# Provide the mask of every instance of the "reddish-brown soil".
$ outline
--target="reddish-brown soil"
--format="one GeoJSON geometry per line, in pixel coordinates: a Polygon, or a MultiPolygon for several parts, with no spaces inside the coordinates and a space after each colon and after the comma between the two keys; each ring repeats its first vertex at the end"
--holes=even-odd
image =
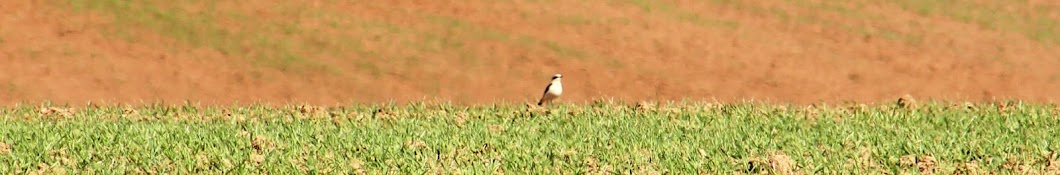
{"type": "MultiPolygon", "coordinates": [[[[317,67],[279,68],[255,64],[255,48],[243,49],[246,54],[232,54],[173,38],[153,28],[121,27],[135,40],[112,36],[104,29],[115,26],[115,14],[97,10],[74,10],[50,1],[1,0],[0,5],[0,104],[47,101],[78,104],[89,102],[124,103],[158,102],[176,103],[186,101],[209,104],[228,104],[238,102],[305,103],[319,104],[403,102],[425,100],[447,100],[461,103],[528,102],[537,99],[553,73],[564,73],[565,102],[582,102],[599,98],[623,100],[752,100],[797,103],[892,100],[907,94],[923,99],[968,100],[1017,99],[1050,103],[1060,98],[1060,49],[1054,44],[1033,39],[1018,32],[998,30],[940,15],[924,15],[884,2],[856,5],[859,16],[781,1],[741,2],[729,5],[691,0],[643,1],[659,3],[650,10],[622,1],[598,1],[393,0],[364,2],[328,1],[256,1],[252,3],[220,1],[213,10],[250,16],[254,21],[218,18],[216,24],[225,31],[273,36],[279,41],[291,43],[290,50],[317,67]],[[300,32],[285,34],[264,29],[272,24],[294,25],[300,32]]],[[[1060,20],[1060,14],[1045,12],[1046,19],[1060,20]]],[[[1056,4],[1044,3],[1043,7],[1058,9],[1056,4]]],[[[194,5],[183,10],[195,11],[194,5]]]]}

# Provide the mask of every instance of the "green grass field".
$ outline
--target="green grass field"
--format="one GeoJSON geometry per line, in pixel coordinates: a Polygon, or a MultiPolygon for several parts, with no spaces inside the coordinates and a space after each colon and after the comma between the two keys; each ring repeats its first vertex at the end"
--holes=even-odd
{"type": "Polygon", "coordinates": [[[960,105],[933,103],[914,108],[900,108],[893,105],[851,105],[787,106],[750,103],[729,104],[677,103],[637,106],[606,101],[592,104],[554,106],[548,111],[512,104],[488,106],[462,106],[446,104],[420,104],[379,106],[308,107],[302,106],[273,107],[249,105],[229,107],[196,107],[192,105],[152,105],[137,107],[112,106],[72,108],[44,106],[0,107],[0,172],[19,174],[33,172],[50,174],[91,172],[107,174],[144,173],[250,173],[289,174],[293,173],[414,174],[434,173],[579,174],[691,174],[776,173],[841,174],[994,172],[1004,174],[1036,174],[1059,171],[1060,121],[1056,105],[1011,103],[960,105]]]}

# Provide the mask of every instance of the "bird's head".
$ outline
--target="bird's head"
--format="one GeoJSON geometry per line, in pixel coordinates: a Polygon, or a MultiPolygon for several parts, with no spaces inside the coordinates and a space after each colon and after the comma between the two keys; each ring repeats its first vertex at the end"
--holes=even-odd
{"type": "Polygon", "coordinates": [[[562,75],[560,74],[556,74],[551,78],[554,80],[562,78],[562,75]]]}

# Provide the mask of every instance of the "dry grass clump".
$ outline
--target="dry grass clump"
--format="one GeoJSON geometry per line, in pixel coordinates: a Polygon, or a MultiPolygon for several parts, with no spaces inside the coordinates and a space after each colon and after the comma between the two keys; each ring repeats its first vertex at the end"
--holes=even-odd
{"type": "MultiPolygon", "coordinates": [[[[1050,159],[1046,162],[1047,164],[1045,169],[1045,173],[1055,175],[1060,174],[1060,158],[1048,158],[1050,159]]],[[[1056,152],[1054,151],[1052,156],[1050,157],[1056,157],[1056,152]]]]}
{"type": "Polygon", "coordinates": [[[954,173],[955,174],[986,174],[986,171],[982,170],[979,165],[980,164],[976,161],[970,161],[972,162],[963,163],[959,165],[954,173]]]}
{"type": "Polygon", "coordinates": [[[906,156],[901,156],[899,159],[899,165],[903,167],[915,167],[917,162],[916,155],[904,155],[906,156]]]}
{"type": "Polygon", "coordinates": [[[899,165],[904,168],[915,168],[919,173],[924,174],[935,174],[938,168],[938,163],[936,159],[932,156],[925,155],[925,156],[910,155],[906,155],[899,158],[899,165]]]}
{"type": "Polygon", "coordinates": [[[353,174],[362,175],[368,174],[367,173],[364,166],[365,163],[362,160],[354,158],[349,161],[349,165],[352,170],[353,174]]]}
{"type": "Polygon", "coordinates": [[[898,99],[896,103],[897,107],[902,108],[909,109],[913,109],[917,107],[917,102],[912,96],[907,94],[898,99]]]}
{"type": "Polygon", "coordinates": [[[949,107],[954,110],[958,110],[973,111],[977,110],[977,108],[975,104],[970,102],[960,102],[956,103],[951,103],[949,107]]]}
{"type": "Polygon", "coordinates": [[[614,174],[615,172],[614,168],[612,166],[608,165],[601,165],[601,164],[598,160],[593,157],[589,156],[591,157],[586,158],[584,162],[586,165],[586,171],[585,169],[586,174],[599,175],[607,175],[614,174]]]}
{"type": "Polygon", "coordinates": [[[255,151],[262,152],[268,151],[276,147],[275,146],[275,145],[271,140],[264,136],[258,135],[253,138],[251,142],[251,146],[255,151]]]}
{"type": "Polygon", "coordinates": [[[418,150],[427,148],[428,147],[427,143],[422,140],[416,139],[412,139],[414,140],[409,140],[405,142],[405,146],[410,149],[414,150],[418,150]]]}
{"type": "Polygon", "coordinates": [[[492,125],[488,125],[487,128],[490,132],[491,133],[498,134],[503,132],[507,129],[505,126],[501,125],[491,124],[492,125]]]}
{"type": "Polygon", "coordinates": [[[39,116],[46,118],[48,118],[61,119],[70,118],[74,116],[74,109],[72,108],[49,107],[48,107],[42,107],[38,109],[39,116]]]}
{"type": "Polygon", "coordinates": [[[789,156],[785,154],[781,153],[777,153],[769,156],[769,166],[773,172],[777,174],[788,175],[803,174],[797,170],[797,163],[789,156]]]}
{"type": "Polygon", "coordinates": [[[525,112],[532,116],[535,115],[547,115],[551,113],[549,109],[546,107],[539,106],[534,104],[531,104],[527,103],[526,106],[525,112]]]}
{"type": "Polygon", "coordinates": [[[1056,117],[1060,118],[1060,105],[1056,105],[1058,106],[1054,106],[1051,110],[1053,116],[1056,117]]]}
{"type": "Polygon", "coordinates": [[[398,117],[397,113],[390,109],[384,107],[376,110],[372,113],[373,118],[382,120],[387,121],[394,119],[398,117]]]}
{"type": "Polygon", "coordinates": [[[928,175],[933,174],[935,174],[938,164],[937,160],[932,156],[922,156],[917,159],[916,163],[920,173],[928,175]]]}
{"type": "Polygon", "coordinates": [[[1008,111],[1012,108],[1013,104],[1012,102],[995,102],[995,106],[997,111],[1000,113],[1004,113],[1008,111]]]}
{"type": "Polygon", "coordinates": [[[11,146],[8,144],[4,142],[0,142],[0,155],[6,155],[11,153],[12,151],[11,146]]]}
{"type": "Polygon", "coordinates": [[[860,169],[869,172],[882,173],[881,165],[876,162],[874,156],[875,149],[865,147],[855,148],[852,147],[848,149],[855,149],[857,150],[854,158],[846,160],[843,166],[842,165],[843,169],[860,169]]]}
{"type": "Polygon", "coordinates": [[[656,105],[653,103],[649,102],[645,102],[641,101],[643,102],[638,102],[635,107],[635,110],[639,112],[653,111],[657,110],[656,105]]]}
{"type": "Polygon", "coordinates": [[[322,107],[318,106],[302,105],[300,105],[296,107],[297,111],[302,114],[307,115],[319,114],[325,111],[326,110],[322,107]]]}
{"type": "Polygon", "coordinates": [[[468,113],[463,111],[459,111],[461,112],[457,112],[453,118],[453,122],[459,127],[463,128],[465,125],[468,119],[468,113]]]}
{"type": "Polygon", "coordinates": [[[250,155],[250,159],[253,163],[258,164],[260,164],[264,162],[265,160],[265,156],[259,153],[253,153],[250,155]]]}
{"type": "Polygon", "coordinates": [[[775,152],[763,157],[754,157],[744,161],[747,165],[746,169],[738,173],[739,174],[747,173],[754,174],[772,174],[795,175],[805,174],[798,168],[798,163],[790,156],[782,152],[775,152]]]}
{"type": "Polygon", "coordinates": [[[857,113],[861,113],[868,112],[870,109],[871,108],[867,105],[863,103],[855,103],[857,104],[853,104],[847,105],[846,110],[850,112],[857,113]]]}

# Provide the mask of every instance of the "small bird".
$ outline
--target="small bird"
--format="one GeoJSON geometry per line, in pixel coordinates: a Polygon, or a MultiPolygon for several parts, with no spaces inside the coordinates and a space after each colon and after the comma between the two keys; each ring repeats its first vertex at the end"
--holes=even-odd
{"type": "Polygon", "coordinates": [[[543,95],[538,103],[538,106],[542,106],[546,104],[550,104],[552,100],[554,100],[558,98],[562,93],[563,89],[562,88],[561,80],[562,76],[561,74],[555,74],[552,78],[551,82],[546,88],[543,95]]]}

